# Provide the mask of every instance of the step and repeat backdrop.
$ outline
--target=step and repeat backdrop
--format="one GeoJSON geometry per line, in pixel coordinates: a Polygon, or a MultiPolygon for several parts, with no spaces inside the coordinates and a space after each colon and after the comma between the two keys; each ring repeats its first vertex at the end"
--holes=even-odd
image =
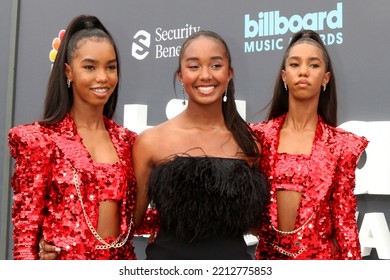
{"type": "MultiPolygon", "coordinates": [[[[117,108],[116,121],[137,132],[166,120],[179,111],[174,100],[182,94],[180,88],[174,88],[173,80],[181,44],[191,34],[201,29],[213,30],[223,36],[230,47],[235,74],[236,96],[239,101],[240,112],[248,122],[259,122],[265,119],[264,108],[270,100],[275,79],[286,47],[293,33],[303,28],[317,30],[327,46],[333,61],[338,88],[339,124],[346,129],[367,137],[370,143],[359,164],[356,192],[358,203],[357,215],[364,259],[390,259],[390,116],[389,73],[390,57],[388,50],[390,35],[388,31],[390,6],[388,0],[309,1],[305,0],[289,1],[278,0],[270,1],[248,0],[244,1],[208,0],[145,0],[141,1],[113,0],[66,0],[0,0],[0,119],[12,118],[12,126],[31,122],[41,118],[47,80],[66,25],[75,16],[82,14],[97,15],[112,33],[118,45],[122,70],[119,103],[117,108]],[[12,60],[12,33],[17,31],[15,72],[9,70],[12,60]],[[7,101],[13,100],[14,105],[7,114],[7,101]],[[19,3],[17,13],[14,12],[15,2],[19,3]],[[15,22],[13,15],[19,16],[15,22]]],[[[2,180],[0,185],[2,241],[2,252],[6,251],[6,258],[11,258],[12,241],[10,236],[9,207],[12,202],[8,184],[9,172],[2,173],[6,166],[13,166],[8,156],[9,151],[6,145],[6,136],[9,125],[0,121],[0,175],[2,180]]]]}

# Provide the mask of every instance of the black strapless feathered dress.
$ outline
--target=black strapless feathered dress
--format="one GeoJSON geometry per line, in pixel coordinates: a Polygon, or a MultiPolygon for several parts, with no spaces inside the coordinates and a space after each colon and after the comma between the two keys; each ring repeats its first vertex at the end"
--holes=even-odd
{"type": "Polygon", "coordinates": [[[148,245],[146,249],[147,259],[250,259],[243,236],[259,223],[263,208],[269,197],[269,185],[264,175],[260,172],[258,167],[250,167],[245,160],[229,158],[177,156],[171,160],[159,165],[153,170],[149,180],[149,196],[153,206],[160,214],[160,230],[154,242],[148,245]]]}

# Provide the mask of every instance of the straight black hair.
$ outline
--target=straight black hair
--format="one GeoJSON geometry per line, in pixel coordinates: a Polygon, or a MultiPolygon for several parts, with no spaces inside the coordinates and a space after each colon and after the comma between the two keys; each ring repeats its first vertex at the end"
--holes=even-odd
{"type": "Polygon", "coordinates": [[[290,52],[291,48],[296,45],[302,43],[308,43],[317,46],[321,51],[323,55],[323,58],[326,64],[326,72],[330,72],[330,79],[324,92],[321,92],[317,111],[324,121],[331,126],[336,127],[337,125],[337,94],[335,77],[330,57],[326,48],[319,34],[311,30],[301,30],[293,36],[286,50],[283,60],[281,64],[275,84],[273,96],[269,105],[268,120],[275,118],[282,115],[288,111],[288,96],[284,87],[284,83],[280,74],[282,70],[285,70],[285,64],[290,52]]]}
{"type": "Polygon", "coordinates": [[[79,41],[86,38],[95,38],[107,40],[111,43],[115,51],[117,59],[117,65],[118,83],[114,91],[105,105],[103,111],[104,116],[110,119],[112,118],[116,108],[118,96],[120,72],[119,57],[116,45],[110,33],[100,21],[97,17],[89,15],[81,15],[74,18],[67,27],[52,68],[48,83],[44,107],[43,118],[42,123],[54,123],[62,120],[70,110],[73,103],[72,89],[67,87],[67,78],[65,74],[65,63],[70,64],[74,53],[77,50],[79,41]]]}

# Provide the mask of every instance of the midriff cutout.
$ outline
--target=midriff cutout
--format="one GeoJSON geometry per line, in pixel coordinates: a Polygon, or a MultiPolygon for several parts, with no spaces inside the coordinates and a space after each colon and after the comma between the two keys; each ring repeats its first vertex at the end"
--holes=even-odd
{"type": "Polygon", "coordinates": [[[278,230],[283,231],[292,231],[295,229],[295,225],[302,194],[299,192],[287,190],[278,190],[276,194],[278,221],[278,230]]]}
{"type": "Polygon", "coordinates": [[[99,203],[99,214],[97,232],[102,238],[115,237],[119,236],[120,232],[120,209],[118,201],[112,201],[106,200],[99,203]]]}

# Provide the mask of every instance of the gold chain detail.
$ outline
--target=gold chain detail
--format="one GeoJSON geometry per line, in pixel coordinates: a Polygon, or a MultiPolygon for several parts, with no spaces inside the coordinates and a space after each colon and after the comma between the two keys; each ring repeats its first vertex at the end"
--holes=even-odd
{"type": "Polygon", "coordinates": [[[300,255],[300,254],[306,250],[306,248],[307,247],[303,246],[302,247],[297,253],[293,253],[289,252],[278,246],[272,243],[268,243],[273,247],[279,252],[282,254],[283,254],[290,257],[295,258],[300,255]]]}
{"type": "Polygon", "coordinates": [[[132,221],[130,218],[130,222],[128,228],[129,228],[127,233],[125,237],[121,241],[122,234],[120,234],[116,240],[111,243],[107,243],[97,232],[90,221],[85,209],[81,194],[79,177],[75,168],[73,169],[74,177],[74,184],[76,188],[77,193],[83,212],[86,222],[91,232],[97,240],[101,242],[104,245],[96,245],[95,248],[101,250],[113,248],[119,248],[123,246],[127,241],[131,231],[132,221]]]}
{"type": "Polygon", "coordinates": [[[272,229],[281,234],[285,235],[289,235],[294,234],[303,229],[311,220],[314,216],[315,212],[315,210],[312,214],[306,221],[303,225],[296,229],[292,231],[281,231],[276,228],[270,220],[270,222],[272,229]]]}

